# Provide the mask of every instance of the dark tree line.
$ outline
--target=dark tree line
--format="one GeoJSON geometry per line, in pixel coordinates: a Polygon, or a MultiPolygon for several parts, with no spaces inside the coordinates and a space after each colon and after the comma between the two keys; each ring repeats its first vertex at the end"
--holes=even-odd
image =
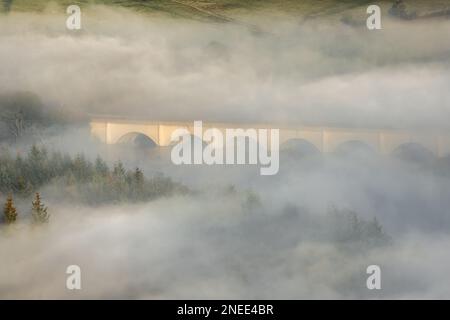
{"type": "Polygon", "coordinates": [[[4,194],[13,194],[25,198],[29,197],[43,187],[48,186],[52,196],[76,201],[87,204],[98,204],[127,201],[146,201],[165,196],[170,196],[177,193],[184,193],[188,190],[183,186],[162,175],[146,178],[141,169],[127,170],[119,160],[112,168],[99,157],[93,162],[89,161],[81,154],[74,157],[58,152],[48,152],[45,147],[32,146],[25,156],[18,154],[14,156],[9,152],[0,152],[0,192],[4,194]]]}

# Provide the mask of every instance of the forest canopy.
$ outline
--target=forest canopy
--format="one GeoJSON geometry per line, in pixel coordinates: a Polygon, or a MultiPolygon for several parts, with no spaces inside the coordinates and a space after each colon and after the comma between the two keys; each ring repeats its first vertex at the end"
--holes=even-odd
{"type": "Polygon", "coordinates": [[[112,168],[99,156],[94,163],[86,159],[84,155],[80,154],[74,157],[58,152],[49,152],[43,147],[33,146],[25,156],[18,154],[14,156],[7,150],[2,150],[0,157],[0,192],[4,194],[13,194],[27,198],[37,191],[44,187],[49,186],[54,189],[51,193],[55,196],[82,203],[93,205],[105,204],[110,202],[145,201],[176,194],[182,194],[188,191],[186,187],[160,174],[150,178],[145,177],[142,169],[127,170],[119,160],[112,168]]]}

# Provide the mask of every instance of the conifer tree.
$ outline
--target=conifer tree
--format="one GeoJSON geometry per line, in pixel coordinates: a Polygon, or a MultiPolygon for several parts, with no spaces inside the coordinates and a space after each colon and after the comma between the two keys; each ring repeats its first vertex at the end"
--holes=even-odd
{"type": "Polygon", "coordinates": [[[143,186],[144,182],[144,175],[141,169],[137,168],[136,167],[134,174],[134,180],[137,186],[140,188],[143,186]]]}
{"type": "Polygon", "coordinates": [[[102,176],[107,176],[109,172],[109,170],[108,166],[104,160],[103,160],[98,156],[96,159],[95,163],[95,167],[96,173],[102,176]]]}
{"type": "Polygon", "coordinates": [[[7,198],[6,205],[5,203],[4,210],[4,216],[5,222],[8,224],[14,224],[17,218],[17,211],[14,205],[12,195],[9,195],[7,198]]]}
{"type": "Polygon", "coordinates": [[[41,200],[40,194],[36,192],[35,199],[32,203],[32,212],[33,222],[36,223],[47,223],[49,220],[49,215],[47,211],[47,207],[45,207],[41,200]]]}
{"type": "Polygon", "coordinates": [[[136,168],[134,173],[133,174],[132,189],[133,195],[132,193],[132,198],[135,200],[142,200],[144,197],[144,175],[141,169],[137,168],[136,168]]]}
{"type": "Polygon", "coordinates": [[[116,178],[123,179],[125,178],[126,171],[124,167],[122,162],[120,161],[118,161],[117,164],[114,165],[113,174],[116,178]]]}
{"type": "Polygon", "coordinates": [[[28,181],[22,176],[19,176],[17,179],[16,186],[15,188],[18,193],[23,196],[31,195],[32,191],[32,187],[28,181]]]}

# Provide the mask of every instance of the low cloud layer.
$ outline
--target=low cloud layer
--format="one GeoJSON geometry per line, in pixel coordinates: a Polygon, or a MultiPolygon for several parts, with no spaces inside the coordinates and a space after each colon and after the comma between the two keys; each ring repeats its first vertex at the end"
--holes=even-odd
{"type": "Polygon", "coordinates": [[[147,164],[146,172],[161,171],[187,183],[195,192],[187,195],[161,199],[147,203],[111,205],[92,207],[70,201],[50,184],[41,190],[51,215],[50,225],[32,226],[27,218],[29,203],[19,200],[20,224],[10,227],[3,226],[0,230],[0,255],[3,271],[0,277],[0,296],[6,298],[53,298],[202,299],[207,298],[240,299],[317,299],[322,298],[363,299],[450,298],[449,283],[445,280],[450,258],[448,254],[450,219],[448,215],[450,182],[448,178],[424,167],[379,157],[345,158],[335,157],[317,158],[310,156],[285,165],[279,174],[268,179],[251,170],[239,168],[202,168],[161,166],[156,160],[145,157],[139,160],[147,164]],[[66,267],[73,264],[80,265],[82,272],[82,291],[68,291],[65,287],[66,267]],[[373,264],[380,265],[382,272],[382,291],[371,291],[366,289],[366,267],[373,264]],[[375,218],[381,224],[383,235],[358,228],[375,218]]]}
{"type": "MultiPolygon", "coordinates": [[[[80,206],[73,208],[52,203],[52,223],[42,229],[34,229],[27,225],[19,225],[13,230],[2,230],[0,246],[2,263],[0,296],[4,298],[63,298],[192,299],[242,299],[395,298],[448,298],[450,294],[446,274],[449,262],[448,247],[450,240],[447,234],[440,233],[428,234],[419,232],[396,235],[392,242],[377,247],[357,240],[344,241],[332,236],[339,226],[332,217],[299,209],[293,210],[269,205],[269,210],[258,208],[255,212],[244,209],[238,199],[227,196],[178,198],[158,201],[144,205],[132,205],[95,208],[80,206]],[[66,267],[73,264],[80,265],[82,272],[82,291],[68,291],[65,287],[66,267]],[[369,291],[366,287],[366,267],[377,263],[382,269],[382,291],[369,291]]],[[[408,212],[402,211],[402,218],[408,220],[408,212]]]]}
{"type": "MultiPolygon", "coordinates": [[[[255,168],[173,166],[157,151],[140,150],[135,153],[119,148],[107,148],[91,142],[87,129],[83,127],[61,133],[50,127],[51,137],[43,135],[39,142],[49,148],[73,154],[82,152],[92,159],[99,153],[112,162],[122,159],[128,168],[141,167],[148,176],[161,172],[188,186],[193,192],[187,195],[136,204],[119,204],[93,207],[67,200],[51,183],[40,190],[52,216],[48,226],[31,226],[27,219],[29,204],[27,199],[17,200],[21,220],[16,226],[0,228],[0,298],[186,298],[267,298],[450,298],[450,284],[447,276],[450,259],[448,252],[450,221],[448,214],[450,184],[448,159],[434,160],[431,164],[407,163],[391,158],[372,155],[341,157],[335,155],[282,159],[279,174],[270,178],[259,176],[255,168]],[[82,270],[82,291],[70,292],[65,287],[67,265],[78,264],[82,270]],[[377,263],[382,269],[382,291],[369,291],[366,287],[366,266],[377,263]],[[381,240],[369,232],[361,235],[357,225],[370,225],[376,217],[385,235],[381,240]],[[354,223],[354,211],[360,224],[354,223]]],[[[0,17],[0,92],[29,91],[37,93],[46,105],[63,111],[170,120],[268,121],[361,126],[450,128],[449,89],[450,63],[449,20],[436,20],[401,22],[385,18],[382,30],[373,32],[331,20],[298,21],[293,18],[251,19],[266,32],[255,33],[242,26],[230,24],[212,24],[139,15],[126,10],[93,7],[84,12],[82,33],[73,34],[65,30],[65,16],[52,9],[40,14],[11,13],[0,17]]],[[[26,147],[15,146],[14,151],[25,153],[26,147]]]]}
{"type": "Polygon", "coordinates": [[[367,126],[406,126],[449,127],[449,96],[448,92],[450,48],[447,39],[450,28],[449,20],[431,20],[408,22],[390,20],[387,15],[383,21],[383,30],[370,31],[363,27],[351,27],[334,20],[314,20],[301,23],[293,18],[270,18],[260,17],[259,24],[265,33],[255,34],[244,26],[229,24],[211,24],[180,20],[141,16],[128,11],[95,7],[85,10],[82,31],[75,34],[65,30],[65,15],[52,13],[34,14],[12,13],[0,19],[1,52],[0,57],[0,91],[31,90],[58,107],[93,114],[104,114],[155,119],[170,119],[237,121],[267,121],[367,126]]]}

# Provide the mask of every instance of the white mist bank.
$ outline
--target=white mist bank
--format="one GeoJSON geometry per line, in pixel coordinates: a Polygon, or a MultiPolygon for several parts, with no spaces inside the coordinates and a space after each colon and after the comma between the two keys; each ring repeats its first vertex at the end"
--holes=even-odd
{"type": "MultiPolygon", "coordinates": [[[[186,167],[173,175],[188,182],[195,175],[196,193],[181,197],[163,198],[149,203],[125,204],[91,207],[68,201],[50,185],[40,189],[51,215],[50,224],[32,228],[27,220],[26,202],[20,204],[20,223],[13,228],[0,228],[0,259],[3,271],[0,275],[0,298],[60,298],[67,299],[90,298],[159,299],[315,299],[324,298],[361,299],[450,298],[446,273],[450,264],[450,257],[448,253],[450,220],[446,210],[450,205],[450,199],[444,195],[450,186],[450,179],[416,165],[404,163],[394,159],[370,158],[310,157],[285,166],[277,176],[268,178],[237,168],[222,168],[211,171],[186,167]],[[360,239],[345,219],[335,218],[328,210],[330,205],[355,211],[361,221],[371,221],[375,216],[391,241],[375,244],[366,234],[360,239]],[[67,265],[80,265],[82,272],[82,291],[68,291],[65,287],[67,265]],[[366,287],[366,267],[373,264],[380,265],[382,272],[382,291],[369,291],[366,287]],[[234,181],[235,189],[228,188],[234,181]],[[249,197],[248,188],[254,196],[249,197]]],[[[154,167],[156,163],[148,161],[146,166],[170,174],[171,166],[154,167]]]]}
{"type": "MultiPolygon", "coordinates": [[[[321,236],[315,238],[305,235],[307,229],[302,221],[287,215],[273,213],[244,213],[239,205],[230,199],[219,206],[217,200],[179,198],[159,201],[143,205],[132,205],[98,208],[52,206],[52,223],[45,228],[29,230],[29,226],[21,225],[13,232],[0,231],[0,254],[2,265],[0,296],[4,298],[62,298],[67,299],[90,298],[161,299],[265,299],[368,298],[450,298],[450,281],[446,275],[450,259],[447,248],[450,243],[448,235],[425,236],[421,233],[408,233],[394,240],[393,244],[380,247],[347,250],[321,236]],[[65,287],[66,267],[73,264],[80,265],[82,272],[82,291],[68,291],[65,287]],[[382,291],[367,291],[365,268],[371,264],[379,264],[382,270],[382,291]]],[[[324,227],[327,223],[326,218],[321,223],[324,227]]]]}
{"type": "Polygon", "coordinates": [[[269,121],[391,127],[421,126],[449,128],[449,55],[450,45],[446,40],[450,31],[450,22],[446,20],[434,20],[407,22],[391,21],[387,16],[383,21],[383,30],[374,32],[322,19],[300,23],[291,17],[267,19],[261,14],[259,23],[269,34],[255,35],[243,26],[228,24],[211,24],[175,19],[151,18],[125,10],[94,7],[86,9],[82,33],[74,34],[65,30],[65,14],[24,14],[14,13],[0,18],[0,91],[29,90],[62,109],[87,113],[100,113],[159,119],[238,121],[269,121]]]}
{"type": "MultiPolygon", "coordinates": [[[[0,298],[181,298],[190,299],[235,298],[450,298],[449,267],[450,179],[432,167],[423,167],[371,155],[366,158],[314,157],[302,160],[280,161],[280,170],[276,176],[261,177],[252,169],[237,167],[200,168],[187,166],[176,167],[144,151],[133,154],[125,150],[112,150],[91,142],[86,127],[68,132],[54,132],[51,138],[42,137],[40,144],[72,154],[84,152],[90,160],[100,154],[112,162],[122,159],[130,170],[139,165],[148,176],[162,172],[194,189],[194,195],[160,199],[155,202],[92,207],[68,201],[51,183],[40,190],[51,215],[50,225],[32,229],[25,218],[12,228],[0,227],[0,298]],[[367,222],[376,217],[393,242],[379,246],[368,245],[364,240],[346,243],[332,237],[334,223],[326,213],[330,206],[352,210],[367,222]],[[68,292],[65,287],[67,265],[78,264],[82,270],[82,291],[68,292]],[[375,292],[366,290],[366,266],[377,263],[382,269],[382,290],[375,292]],[[258,195],[261,203],[256,205],[244,199],[248,189],[258,195]],[[232,185],[238,195],[225,195],[232,185]]],[[[0,17],[0,92],[33,91],[46,103],[61,110],[172,120],[267,121],[340,124],[353,126],[450,128],[449,59],[450,21],[398,22],[386,20],[380,33],[321,20],[299,24],[296,20],[260,19],[271,34],[255,35],[243,27],[229,24],[203,24],[183,20],[149,19],[128,11],[94,7],[87,12],[83,32],[74,36],[65,30],[65,14],[13,14],[0,17]]],[[[21,219],[26,213],[27,203],[20,203],[21,219]]],[[[27,152],[20,144],[14,151],[27,152]]]]}

